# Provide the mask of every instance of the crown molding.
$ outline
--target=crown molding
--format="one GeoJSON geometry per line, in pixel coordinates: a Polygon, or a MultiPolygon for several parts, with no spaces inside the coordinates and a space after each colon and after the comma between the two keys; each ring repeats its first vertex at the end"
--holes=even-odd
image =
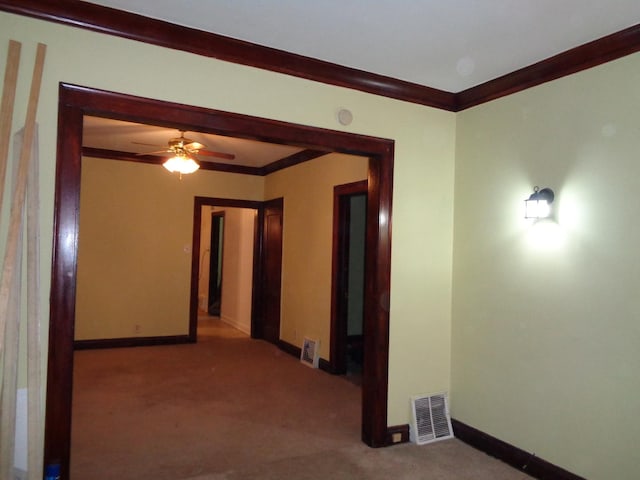
{"type": "Polygon", "coordinates": [[[456,94],[456,112],[548,82],[631,54],[640,51],[640,23],[626,29],[574,48],[511,73],[463,91],[456,94]]]}
{"type": "Polygon", "coordinates": [[[0,10],[12,13],[81,28],[230,62],[290,75],[331,85],[338,86],[454,112],[459,111],[551,81],[622,57],[640,51],[640,24],[572,49],[495,79],[457,93],[453,93],[275,49],[118,10],[77,0],[0,0],[0,10]]]}
{"type": "Polygon", "coordinates": [[[0,10],[134,40],[217,59],[267,70],[401,100],[447,110],[455,109],[455,97],[452,93],[355,69],[316,59],[246,42],[228,37],[174,24],[111,8],[76,0],[0,0],[0,10]]]}
{"type": "MultiPolygon", "coordinates": [[[[215,162],[207,160],[198,159],[199,169],[259,176],[265,176],[280,170],[309,161],[332,152],[321,150],[309,149],[305,149],[296,153],[273,162],[262,167],[255,167],[240,165],[215,162]]],[[[91,147],[82,147],[82,155],[88,157],[127,161],[160,165],[166,161],[168,157],[149,154],[139,154],[131,152],[91,147]]]]}

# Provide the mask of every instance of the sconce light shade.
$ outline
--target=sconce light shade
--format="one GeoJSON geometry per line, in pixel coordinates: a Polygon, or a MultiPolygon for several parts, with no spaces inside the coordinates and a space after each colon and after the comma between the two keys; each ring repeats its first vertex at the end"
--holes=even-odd
{"type": "Polygon", "coordinates": [[[554,199],[554,192],[549,188],[540,189],[537,185],[528,199],[525,200],[525,218],[530,219],[536,219],[545,218],[549,216],[551,212],[551,204],[554,199]]]}
{"type": "Polygon", "coordinates": [[[173,172],[177,172],[181,174],[189,174],[194,172],[199,169],[199,165],[191,158],[185,155],[178,154],[173,157],[169,158],[163,165],[168,171],[173,172]]]}

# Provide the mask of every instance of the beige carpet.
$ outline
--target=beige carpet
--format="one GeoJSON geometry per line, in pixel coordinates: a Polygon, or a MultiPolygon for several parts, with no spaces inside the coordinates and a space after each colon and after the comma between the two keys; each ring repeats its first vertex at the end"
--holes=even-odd
{"type": "Polygon", "coordinates": [[[360,389],[350,381],[307,367],[267,342],[253,340],[215,319],[201,322],[198,344],[85,351],[75,353],[71,473],[72,480],[185,479],[201,480],[288,479],[308,480],[319,479],[428,479],[511,480],[531,478],[454,439],[423,446],[407,444],[381,449],[372,449],[360,442],[360,389]]]}

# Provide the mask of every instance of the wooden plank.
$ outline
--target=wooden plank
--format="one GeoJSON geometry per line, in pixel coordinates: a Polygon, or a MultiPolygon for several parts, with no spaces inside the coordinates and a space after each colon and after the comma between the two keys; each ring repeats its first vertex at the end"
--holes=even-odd
{"type": "MultiPolygon", "coordinates": [[[[19,161],[15,190],[13,194],[8,235],[3,266],[2,280],[0,284],[0,318],[5,317],[6,313],[6,307],[8,303],[10,286],[16,273],[13,267],[18,248],[18,242],[21,232],[24,202],[27,182],[27,177],[33,142],[35,127],[35,122],[46,49],[45,45],[39,43],[37,51],[27,112],[22,148],[19,161]]],[[[0,355],[5,340],[0,332],[0,355]]]]}
{"type": "Polygon", "coordinates": [[[7,319],[6,331],[7,335],[0,338],[0,355],[3,351],[3,346],[7,346],[4,353],[4,374],[3,389],[9,389],[0,392],[2,400],[3,422],[0,440],[0,462],[3,466],[2,478],[10,478],[13,462],[15,426],[15,407],[18,342],[18,324],[20,296],[21,247],[22,243],[23,213],[29,168],[32,152],[36,120],[46,49],[45,44],[38,44],[23,134],[23,139],[15,181],[15,187],[12,198],[9,226],[0,287],[0,318],[7,319]],[[10,312],[14,318],[7,318],[10,312]]]}
{"type": "Polygon", "coordinates": [[[10,39],[9,43],[7,60],[6,64],[2,98],[0,105],[0,210],[1,212],[4,193],[5,180],[11,131],[16,89],[20,58],[21,48],[21,43],[10,39]]]}
{"type": "MultiPolygon", "coordinates": [[[[19,306],[19,300],[15,298],[13,302],[7,304],[0,314],[0,358],[4,353],[2,382],[0,384],[0,426],[0,465],[3,465],[0,471],[1,478],[8,478],[12,471],[14,446],[13,448],[15,426],[16,382],[15,369],[7,368],[9,358],[17,356],[17,342],[10,343],[4,348],[5,337],[12,338],[17,337],[18,331],[16,321],[7,322],[7,318],[15,319],[20,314],[16,310],[19,306]],[[13,394],[2,393],[10,390],[13,394]],[[10,458],[9,466],[5,465],[10,458]]],[[[2,205],[10,140],[18,72],[19,70],[21,44],[10,39],[5,70],[2,98],[0,106],[0,208],[2,205]]],[[[15,287],[8,292],[14,297],[18,297],[15,287]]]]}
{"type": "Polygon", "coordinates": [[[41,337],[40,286],[40,253],[39,242],[40,236],[39,215],[40,211],[39,192],[39,158],[36,132],[34,139],[34,145],[31,157],[27,189],[27,338],[28,361],[27,365],[28,409],[28,452],[27,456],[28,472],[28,480],[41,480],[43,473],[43,460],[42,451],[44,431],[41,384],[41,337]]]}
{"type": "MultiPolygon", "coordinates": [[[[6,314],[7,312],[6,334],[7,342],[4,353],[4,362],[2,382],[2,391],[0,408],[1,412],[0,421],[1,425],[0,434],[0,478],[12,478],[15,446],[14,446],[16,419],[17,371],[16,367],[18,354],[18,338],[19,330],[18,319],[20,315],[20,284],[16,280],[10,287],[11,300],[7,305],[6,314]]],[[[21,261],[19,257],[16,263],[21,267],[21,261]]],[[[21,279],[19,274],[17,280],[21,279]]]]}

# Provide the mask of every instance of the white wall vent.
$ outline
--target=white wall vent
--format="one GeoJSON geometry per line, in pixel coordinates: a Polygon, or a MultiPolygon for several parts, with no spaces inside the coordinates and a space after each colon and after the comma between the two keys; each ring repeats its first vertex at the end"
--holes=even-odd
{"type": "Polygon", "coordinates": [[[410,438],[412,442],[420,445],[451,438],[453,437],[453,430],[451,424],[447,394],[443,393],[427,396],[415,396],[411,397],[413,420],[410,431],[410,438]]]}
{"type": "Polygon", "coordinates": [[[304,340],[300,359],[302,363],[310,367],[314,368],[318,368],[319,358],[319,341],[311,339],[305,337],[304,340]]]}

